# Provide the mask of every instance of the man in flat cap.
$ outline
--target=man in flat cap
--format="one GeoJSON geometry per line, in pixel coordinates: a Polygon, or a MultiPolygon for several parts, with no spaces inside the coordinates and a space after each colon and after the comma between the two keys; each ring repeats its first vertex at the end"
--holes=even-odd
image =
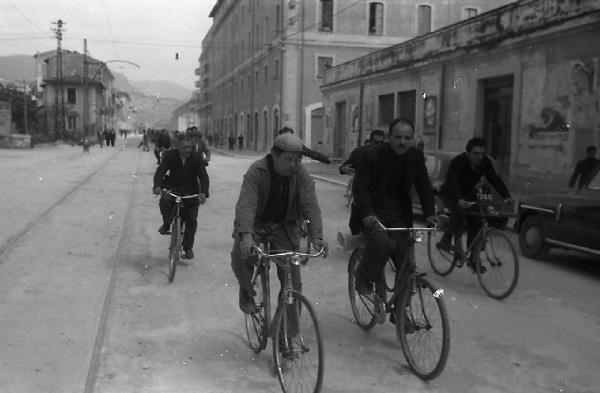
{"type": "MultiPolygon", "coordinates": [[[[271,250],[298,250],[300,242],[300,224],[304,218],[309,222],[308,228],[314,249],[327,248],[327,243],[323,240],[321,211],[317,199],[313,180],[301,164],[303,148],[303,140],[290,133],[285,133],[275,138],[271,152],[261,159],[253,163],[245,174],[238,201],[236,205],[233,236],[234,242],[231,257],[232,268],[240,286],[239,295],[239,306],[244,313],[251,313],[255,311],[254,292],[251,283],[252,267],[248,260],[254,245],[268,237],[271,242],[271,250]]],[[[294,271],[293,285],[296,290],[301,290],[299,271],[294,271]]],[[[277,272],[280,282],[284,280],[284,271],[278,267],[277,272]]]]}

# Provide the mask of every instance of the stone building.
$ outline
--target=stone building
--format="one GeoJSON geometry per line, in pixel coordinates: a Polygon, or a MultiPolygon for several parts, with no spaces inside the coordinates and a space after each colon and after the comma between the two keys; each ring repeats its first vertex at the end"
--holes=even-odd
{"type": "Polygon", "coordinates": [[[105,128],[117,128],[114,119],[114,113],[115,97],[113,89],[114,77],[105,63],[88,56],[88,99],[85,103],[84,66],[84,55],[75,51],[62,50],[62,83],[57,78],[57,54],[56,50],[36,54],[36,72],[38,76],[38,103],[45,115],[42,123],[47,132],[52,135],[60,135],[63,131],[67,134],[80,137],[85,134],[84,125],[84,109],[87,105],[88,121],[88,136],[94,136],[105,128]],[[63,99],[57,98],[57,90],[62,85],[63,99]]]}
{"type": "Polygon", "coordinates": [[[326,125],[323,139],[325,152],[345,155],[366,137],[368,130],[379,126],[386,127],[394,117],[405,117],[415,121],[418,136],[423,140],[427,149],[463,151],[467,140],[475,136],[486,137],[489,153],[497,160],[500,171],[513,182],[537,180],[556,181],[563,185],[575,162],[583,157],[586,145],[600,143],[600,17],[600,3],[594,0],[523,0],[337,66],[327,71],[321,88],[325,97],[326,125]]]}
{"type": "Polygon", "coordinates": [[[270,147],[273,137],[283,124],[293,127],[309,146],[319,148],[323,141],[324,118],[323,101],[319,87],[328,68],[385,47],[404,41],[509,2],[505,0],[448,0],[443,2],[411,0],[350,1],[334,0],[218,0],[211,12],[213,24],[203,41],[203,47],[196,73],[200,78],[195,84],[200,90],[199,114],[201,127],[209,134],[218,133],[222,138],[243,134],[250,148],[264,150],[270,147]]]}

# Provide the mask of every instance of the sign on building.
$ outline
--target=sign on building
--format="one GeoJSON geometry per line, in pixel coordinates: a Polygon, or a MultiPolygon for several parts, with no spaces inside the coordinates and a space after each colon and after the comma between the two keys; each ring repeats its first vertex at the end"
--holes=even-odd
{"type": "Polygon", "coordinates": [[[9,136],[11,135],[11,126],[12,122],[11,113],[11,107],[9,102],[4,101],[0,101],[0,135],[9,136]]]}

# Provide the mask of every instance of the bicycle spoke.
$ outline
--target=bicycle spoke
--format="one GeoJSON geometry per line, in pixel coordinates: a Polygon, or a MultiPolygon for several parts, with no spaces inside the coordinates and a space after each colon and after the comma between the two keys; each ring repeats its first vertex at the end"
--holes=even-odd
{"type": "Polygon", "coordinates": [[[436,377],[444,368],[449,349],[449,326],[445,307],[442,299],[434,296],[435,290],[425,279],[417,279],[418,281],[413,291],[409,294],[409,298],[404,300],[404,306],[401,306],[396,319],[401,321],[401,325],[396,327],[400,332],[400,339],[405,356],[414,372],[422,379],[430,379],[436,377]]]}
{"type": "Polygon", "coordinates": [[[510,240],[505,233],[499,230],[491,230],[487,235],[480,258],[480,264],[482,271],[477,271],[480,283],[485,292],[491,297],[498,299],[502,299],[510,295],[516,286],[519,272],[518,257],[514,248],[510,240]]]}
{"type": "Polygon", "coordinates": [[[274,343],[274,349],[275,363],[282,388],[287,392],[317,392],[322,382],[323,365],[321,339],[314,312],[305,299],[299,295],[295,295],[297,302],[293,305],[286,305],[286,310],[281,311],[275,328],[274,343]]]}

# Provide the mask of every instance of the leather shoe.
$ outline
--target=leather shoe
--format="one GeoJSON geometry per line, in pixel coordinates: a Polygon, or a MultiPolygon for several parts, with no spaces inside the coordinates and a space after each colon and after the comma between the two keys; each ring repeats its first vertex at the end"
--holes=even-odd
{"type": "Polygon", "coordinates": [[[182,257],[186,259],[193,259],[194,257],[194,255],[193,250],[189,249],[190,250],[184,250],[183,256],[182,257]]]}
{"type": "Polygon", "coordinates": [[[373,290],[373,285],[362,273],[361,275],[360,269],[357,269],[355,275],[355,288],[356,290],[359,294],[360,295],[364,296],[372,294],[373,290]]]}
{"type": "Polygon", "coordinates": [[[253,295],[249,294],[245,289],[241,288],[239,290],[239,307],[241,311],[247,314],[255,313],[256,309],[256,305],[255,304],[253,295]]]}
{"type": "Polygon", "coordinates": [[[163,224],[158,230],[158,232],[162,235],[167,235],[171,234],[170,230],[168,225],[163,224]]]}

